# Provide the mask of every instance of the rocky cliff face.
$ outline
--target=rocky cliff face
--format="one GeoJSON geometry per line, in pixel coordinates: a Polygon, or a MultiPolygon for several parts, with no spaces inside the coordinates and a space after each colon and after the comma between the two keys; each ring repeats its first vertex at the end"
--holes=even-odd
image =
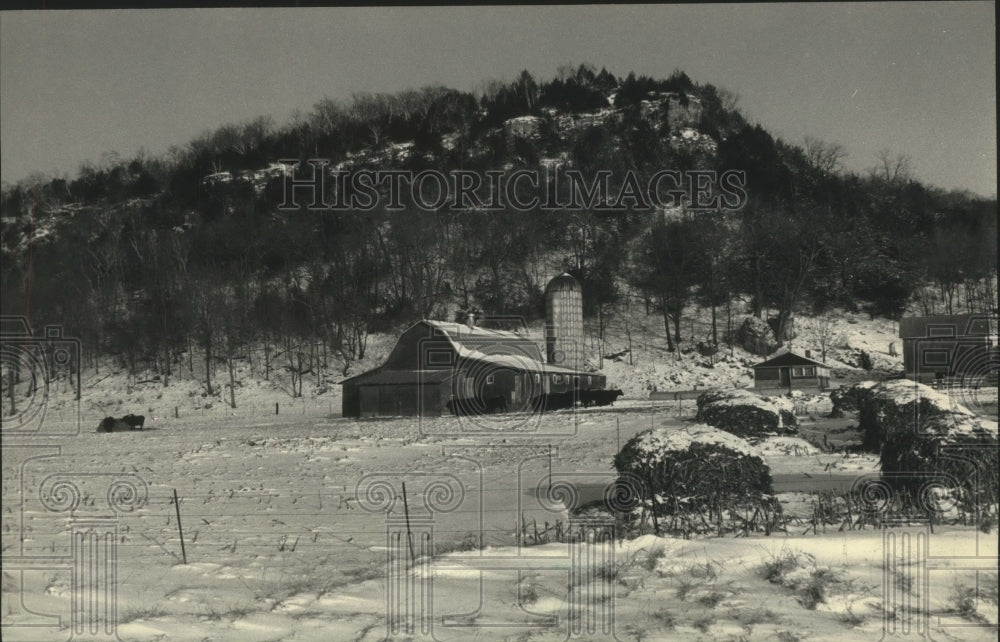
{"type": "Polygon", "coordinates": [[[512,118],[504,122],[504,128],[505,134],[509,140],[515,138],[538,139],[541,134],[541,129],[544,123],[544,119],[536,116],[522,116],[520,117],[512,118]]]}
{"type": "Polygon", "coordinates": [[[700,100],[694,96],[688,95],[669,94],[666,98],[667,118],[671,131],[683,128],[696,128],[701,120],[703,108],[700,100]]]}
{"type": "Polygon", "coordinates": [[[265,168],[254,170],[248,170],[234,173],[228,171],[218,172],[205,176],[202,180],[203,185],[209,187],[234,183],[243,183],[251,185],[256,193],[260,194],[271,180],[278,179],[292,175],[294,169],[293,165],[281,163],[271,163],[265,168]]]}

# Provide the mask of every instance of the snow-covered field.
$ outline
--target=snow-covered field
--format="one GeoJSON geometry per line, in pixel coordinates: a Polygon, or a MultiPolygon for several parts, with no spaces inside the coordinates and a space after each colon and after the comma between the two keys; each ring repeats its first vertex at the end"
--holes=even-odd
{"type": "MultiPolygon", "coordinates": [[[[103,489],[115,479],[134,479],[149,497],[145,505],[117,520],[117,623],[121,639],[306,640],[380,640],[390,633],[389,624],[406,627],[406,613],[427,613],[437,639],[563,639],[575,622],[596,627],[590,637],[628,639],[879,639],[885,613],[895,614],[897,626],[926,617],[934,632],[960,639],[992,639],[996,623],[995,538],[968,527],[927,533],[929,573],[908,569],[907,592],[887,594],[882,567],[885,538],[917,537],[920,528],[690,540],[651,537],[615,544],[515,546],[521,518],[540,529],[570,519],[557,489],[566,481],[580,489],[580,503],[597,497],[613,476],[610,464],[617,443],[654,424],[684,429],[671,408],[634,404],[599,411],[550,413],[535,425],[518,416],[492,420],[475,436],[460,419],[358,421],[330,418],[277,417],[265,422],[158,420],[143,432],[100,434],[89,431],[58,441],[60,456],[26,461],[22,449],[4,449],[4,555],[67,557],[74,522],[108,511],[103,489]],[[83,495],[73,513],[56,513],[42,504],[39,493],[25,492],[18,512],[18,489],[44,489],[54,471],[77,483],[83,495]],[[418,559],[424,551],[439,554],[410,568],[404,527],[403,481],[418,559]],[[387,596],[409,585],[421,607],[387,606],[387,596]],[[172,491],[178,491],[187,563],[183,562],[172,491]],[[769,582],[766,568],[787,557],[793,561],[769,582]],[[979,590],[971,611],[961,596],[979,590]],[[401,575],[387,584],[390,568],[401,575]]],[[[27,624],[46,613],[61,617],[54,628],[11,627],[5,639],[66,639],[73,591],[70,567],[46,562],[40,570],[4,569],[4,625],[27,624]]],[[[794,505],[794,487],[821,478],[848,483],[853,476],[875,470],[873,459],[821,453],[801,439],[781,438],[761,445],[781,490],[794,505]]]]}
{"type": "MultiPolygon", "coordinates": [[[[79,640],[87,631],[72,631],[73,600],[96,594],[74,584],[74,562],[78,578],[115,588],[117,635],[123,640],[362,640],[401,639],[480,640],[655,639],[854,640],[901,639],[929,632],[934,639],[995,639],[997,620],[996,538],[971,527],[909,527],[803,535],[803,527],[768,536],[683,539],[647,536],[632,541],[518,546],[519,538],[569,527],[568,505],[598,500],[614,476],[611,459],[627,438],[653,425],[681,431],[694,412],[694,402],[653,404],[647,391],[750,384],[747,365],[758,359],[738,350],[712,362],[694,354],[664,355],[650,329],[650,337],[633,336],[633,362],[604,360],[608,383],[627,392],[614,407],[533,415],[356,421],[339,417],[340,395],[333,376],[307,379],[303,398],[292,399],[279,376],[263,382],[240,364],[235,409],[228,407],[224,378],[216,378],[216,395],[203,395],[198,371],[163,384],[112,372],[85,373],[79,435],[3,439],[3,638],[10,639],[79,640]],[[145,413],[147,430],[102,435],[93,431],[102,416],[145,413]],[[99,548],[88,548],[72,534],[90,529],[112,534],[99,548]],[[173,498],[176,490],[183,529],[183,550],[173,498]]],[[[814,445],[822,432],[843,441],[855,419],[821,420],[828,403],[816,398],[800,400],[807,441],[799,437],[773,438],[760,444],[786,511],[806,513],[812,491],[847,489],[858,476],[877,472],[873,456],[824,453],[814,445]]],[[[847,362],[859,347],[873,353],[878,368],[899,366],[886,352],[894,331],[888,322],[851,323],[828,357],[844,382],[863,378],[864,372],[847,362]]],[[[47,427],[69,428],[77,406],[64,382],[51,388],[43,419],[47,427]]],[[[392,343],[382,337],[353,373],[380,361],[392,343]]],[[[799,320],[800,342],[811,349],[810,320],[799,320]]],[[[606,341],[605,354],[622,349],[620,334],[606,341]]],[[[92,613],[98,602],[77,602],[76,613],[92,613]]]]}

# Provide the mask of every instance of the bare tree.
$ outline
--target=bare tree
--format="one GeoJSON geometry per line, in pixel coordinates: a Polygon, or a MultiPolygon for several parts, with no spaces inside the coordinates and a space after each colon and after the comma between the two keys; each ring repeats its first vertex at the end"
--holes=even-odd
{"type": "Polygon", "coordinates": [[[832,347],[839,341],[840,333],[837,332],[837,325],[833,319],[826,315],[819,317],[816,327],[817,337],[820,344],[822,362],[826,363],[828,348],[832,347]]]}
{"type": "Polygon", "coordinates": [[[895,184],[902,183],[910,179],[912,175],[912,166],[911,159],[906,154],[899,154],[893,155],[886,147],[876,154],[877,162],[875,167],[871,168],[870,173],[872,176],[883,180],[891,184],[895,184]]]}
{"type": "Polygon", "coordinates": [[[734,112],[738,111],[739,95],[731,90],[721,87],[716,87],[716,93],[724,110],[728,112],[734,112]]]}
{"type": "Polygon", "coordinates": [[[846,151],[841,145],[834,143],[828,143],[810,136],[806,136],[804,142],[804,149],[809,165],[821,173],[828,174],[835,173],[842,169],[842,162],[847,155],[846,151]]]}

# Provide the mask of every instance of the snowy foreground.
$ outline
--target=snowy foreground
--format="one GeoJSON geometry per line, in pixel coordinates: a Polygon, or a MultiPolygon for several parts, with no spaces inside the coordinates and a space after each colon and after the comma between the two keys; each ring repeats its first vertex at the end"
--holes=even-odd
{"type": "MultiPolygon", "coordinates": [[[[3,639],[70,639],[72,567],[71,531],[88,519],[115,514],[116,570],[118,636],[123,640],[380,640],[384,638],[458,640],[561,640],[572,634],[588,639],[841,640],[906,639],[929,630],[934,639],[995,640],[997,617],[996,537],[971,527],[903,528],[803,535],[805,527],[790,528],[790,534],[686,540],[648,536],[624,542],[595,542],[517,547],[518,536],[569,525],[568,504],[597,500],[614,476],[610,462],[620,443],[652,425],[685,430],[675,405],[632,401],[599,410],[462,419],[360,421],[289,415],[254,419],[155,419],[144,432],[98,434],[87,424],[78,436],[33,441],[45,448],[3,448],[3,639]],[[129,512],[115,496],[115,480],[130,483],[146,501],[129,512]],[[185,548],[182,552],[173,495],[178,494],[185,548]],[[412,563],[405,520],[408,511],[413,546],[412,563]]],[[[858,476],[876,472],[874,457],[822,453],[800,438],[782,436],[762,445],[787,510],[806,509],[809,490],[846,490],[858,476]]]]}

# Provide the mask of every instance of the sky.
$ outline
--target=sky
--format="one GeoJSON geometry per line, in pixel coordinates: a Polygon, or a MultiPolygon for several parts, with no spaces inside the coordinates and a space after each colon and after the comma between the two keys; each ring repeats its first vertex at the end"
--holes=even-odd
{"type": "Polygon", "coordinates": [[[74,175],[84,161],[98,162],[109,151],[128,158],[141,150],[158,155],[215,127],[270,114],[280,125],[325,97],[347,99],[355,92],[394,92],[436,83],[471,92],[493,79],[511,80],[524,68],[542,80],[553,77],[560,65],[588,62],[624,77],[630,70],[662,79],[680,68],[696,82],[716,84],[737,93],[743,114],[786,141],[800,144],[806,135],[844,146],[848,170],[862,171],[874,165],[881,149],[908,156],[915,177],[933,185],[996,197],[997,178],[995,3],[905,3],[630,5],[373,8],[151,10],[0,12],[0,179],[9,184],[36,173],[74,175]]]}

